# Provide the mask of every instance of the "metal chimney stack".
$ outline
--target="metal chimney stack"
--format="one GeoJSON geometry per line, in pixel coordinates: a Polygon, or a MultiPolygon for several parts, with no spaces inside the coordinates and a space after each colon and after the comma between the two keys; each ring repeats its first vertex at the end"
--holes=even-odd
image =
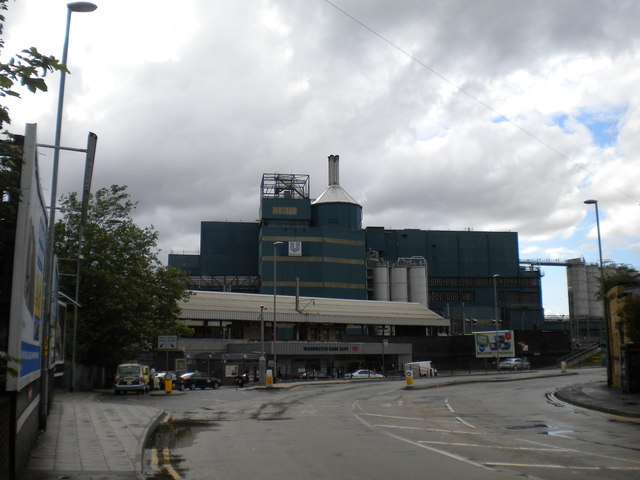
{"type": "Polygon", "coordinates": [[[339,186],[339,155],[330,155],[328,158],[328,186],[339,186]]]}

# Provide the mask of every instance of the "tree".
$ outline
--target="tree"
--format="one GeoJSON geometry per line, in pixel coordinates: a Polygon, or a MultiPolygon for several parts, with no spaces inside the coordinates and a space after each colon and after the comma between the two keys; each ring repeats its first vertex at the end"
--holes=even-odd
{"type": "Polygon", "coordinates": [[[159,334],[189,335],[191,329],[178,322],[180,311],[177,301],[188,298],[186,274],[174,268],[162,266],[157,258],[156,245],[158,234],[152,227],[141,228],[133,222],[130,216],[136,205],[130,199],[125,186],[114,185],[97,191],[90,199],[86,225],[83,230],[83,243],[79,245],[80,200],[75,192],[63,198],[60,204],[65,215],[56,225],[56,253],[60,259],[59,268],[61,274],[61,290],[72,298],[75,291],[76,260],[82,252],[79,292],[78,327],[76,343],[76,360],[82,363],[112,366],[124,360],[136,358],[139,353],[152,350],[159,334]]]}
{"type": "Polygon", "coordinates": [[[640,343],[640,297],[627,297],[626,301],[620,312],[620,316],[626,328],[626,334],[631,341],[635,343],[640,343]]]}

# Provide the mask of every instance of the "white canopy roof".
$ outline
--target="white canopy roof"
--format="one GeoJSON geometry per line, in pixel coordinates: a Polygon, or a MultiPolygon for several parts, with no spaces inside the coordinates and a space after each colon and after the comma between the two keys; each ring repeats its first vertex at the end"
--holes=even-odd
{"type": "MultiPolygon", "coordinates": [[[[337,299],[312,297],[299,297],[299,308],[302,312],[296,311],[295,297],[278,295],[276,301],[277,321],[287,323],[387,325],[422,326],[449,326],[449,321],[419,303],[337,299]]],[[[233,320],[258,321],[262,305],[264,306],[264,320],[270,321],[273,309],[273,295],[219,292],[194,291],[189,300],[181,304],[181,320],[233,320]]]]}

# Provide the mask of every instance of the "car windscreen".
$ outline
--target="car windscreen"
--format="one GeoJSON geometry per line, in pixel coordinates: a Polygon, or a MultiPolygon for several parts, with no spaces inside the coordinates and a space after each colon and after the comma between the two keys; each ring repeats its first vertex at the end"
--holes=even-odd
{"type": "Polygon", "coordinates": [[[118,369],[118,373],[120,376],[135,375],[137,375],[136,376],[141,374],[141,367],[136,365],[128,365],[126,366],[119,366],[118,369]]]}

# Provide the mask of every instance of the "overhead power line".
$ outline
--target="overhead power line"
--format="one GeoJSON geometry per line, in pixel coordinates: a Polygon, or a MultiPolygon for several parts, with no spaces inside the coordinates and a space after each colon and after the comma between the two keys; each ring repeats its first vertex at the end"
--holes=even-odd
{"type": "Polygon", "coordinates": [[[465,95],[491,112],[496,115],[551,151],[563,158],[595,178],[611,187],[633,201],[640,203],[640,200],[627,193],[598,175],[590,171],[583,165],[576,162],[567,155],[516,123],[506,116],[495,109],[490,105],[480,99],[467,90],[451,81],[447,77],[431,67],[366,24],[351,14],[330,1],[331,0],[322,0],[326,3],[356,23],[387,44],[453,87],[459,92],[465,95]]]}

